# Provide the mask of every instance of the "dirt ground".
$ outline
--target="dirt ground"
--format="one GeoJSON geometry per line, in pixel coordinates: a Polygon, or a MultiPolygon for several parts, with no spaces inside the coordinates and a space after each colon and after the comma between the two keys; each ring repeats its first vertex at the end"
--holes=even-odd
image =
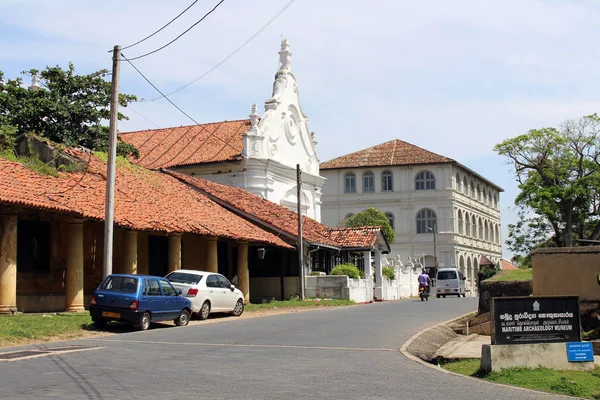
{"type": "MultiPolygon", "coordinates": [[[[0,349],[6,349],[10,347],[40,344],[69,340],[90,338],[113,335],[137,331],[131,325],[123,323],[114,323],[104,330],[97,330],[93,327],[88,330],[83,330],[63,335],[51,337],[47,337],[43,339],[26,339],[15,342],[10,342],[0,341],[0,349]]],[[[239,317],[234,317],[225,313],[219,313],[211,314],[207,320],[201,321],[194,318],[189,322],[189,325],[197,325],[229,322],[241,319],[255,318],[292,313],[316,311],[332,308],[330,307],[292,307],[288,308],[264,309],[249,312],[245,312],[239,317]]],[[[151,329],[161,329],[175,326],[173,322],[162,322],[158,323],[153,323],[151,329]]]]}

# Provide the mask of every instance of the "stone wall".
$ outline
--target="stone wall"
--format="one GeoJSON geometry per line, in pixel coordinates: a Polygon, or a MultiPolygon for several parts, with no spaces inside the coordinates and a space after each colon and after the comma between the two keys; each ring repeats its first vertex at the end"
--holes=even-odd
{"type": "Polygon", "coordinates": [[[480,287],[479,299],[478,314],[490,313],[491,299],[495,297],[505,297],[530,296],[533,292],[533,284],[531,280],[526,281],[482,281],[480,287]]]}
{"type": "Polygon", "coordinates": [[[598,282],[598,274],[600,274],[600,246],[588,246],[586,247],[538,249],[532,256],[533,279],[534,281],[533,292],[535,296],[568,295],[576,295],[583,301],[600,301],[600,286],[598,282]]]}

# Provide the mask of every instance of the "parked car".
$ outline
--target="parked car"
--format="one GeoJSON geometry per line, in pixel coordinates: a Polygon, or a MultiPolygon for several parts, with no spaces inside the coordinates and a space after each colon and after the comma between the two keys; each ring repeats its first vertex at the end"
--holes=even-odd
{"type": "Polygon", "coordinates": [[[455,268],[439,268],[437,272],[436,281],[436,297],[440,299],[440,295],[445,298],[448,295],[455,295],[459,297],[461,296],[466,297],[466,288],[465,281],[466,279],[461,271],[455,268]]]}
{"type": "Polygon", "coordinates": [[[91,299],[90,312],[93,321],[97,327],[104,327],[109,321],[126,321],[132,323],[134,327],[144,330],[148,329],[151,322],[173,320],[177,326],[184,326],[188,324],[191,313],[191,301],[183,296],[167,279],[158,276],[113,274],[106,277],[95,291],[91,299]]]}
{"type": "Polygon", "coordinates": [[[221,312],[229,312],[235,316],[240,316],[244,310],[244,297],[242,292],[238,289],[226,278],[221,274],[210,272],[194,270],[178,270],[169,273],[166,277],[173,285],[176,289],[180,289],[183,295],[191,300],[192,310],[201,320],[207,319],[210,313],[221,312]]]}

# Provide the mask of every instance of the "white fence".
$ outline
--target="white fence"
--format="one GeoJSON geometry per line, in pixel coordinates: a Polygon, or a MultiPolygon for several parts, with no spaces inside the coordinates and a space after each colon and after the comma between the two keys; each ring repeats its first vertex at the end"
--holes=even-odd
{"type": "MultiPolygon", "coordinates": [[[[375,283],[373,277],[367,276],[367,279],[350,279],[346,276],[330,276],[306,276],[306,280],[305,295],[310,298],[331,298],[352,300],[358,303],[365,303],[373,301],[375,283]]],[[[395,300],[403,298],[407,298],[418,295],[418,283],[417,279],[421,269],[418,265],[399,266],[393,267],[396,275],[394,281],[383,277],[381,290],[382,300],[395,300]]]]}

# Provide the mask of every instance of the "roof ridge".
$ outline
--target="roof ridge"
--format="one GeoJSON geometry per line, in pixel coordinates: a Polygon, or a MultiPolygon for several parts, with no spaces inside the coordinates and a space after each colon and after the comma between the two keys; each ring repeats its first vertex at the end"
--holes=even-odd
{"type": "Polygon", "coordinates": [[[221,121],[205,122],[197,124],[184,125],[176,126],[166,127],[151,129],[138,130],[134,131],[123,132],[119,132],[119,135],[127,135],[141,132],[158,131],[171,129],[188,128],[197,126],[201,126],[219,124],[227,123],[244,122],[250,122],[250,118],[245,118],[247,119],[225,120],[221,121]]]}

